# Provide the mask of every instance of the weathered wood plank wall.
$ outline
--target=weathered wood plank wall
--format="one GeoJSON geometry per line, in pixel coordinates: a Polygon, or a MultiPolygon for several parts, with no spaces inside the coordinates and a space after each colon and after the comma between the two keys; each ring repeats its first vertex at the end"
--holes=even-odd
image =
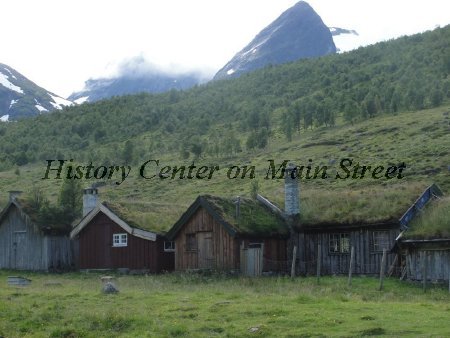
{"type": "MultiPolygon", "coordinates": [[[[333,230],[317,232],[296,233],[294,240],[298,248],[297,253],[297,273],[312,275],[317,272],[317,252],[318,244],[321,244],[321,275],[344,274],[349,272],[350,256],[350,250],[346,253],[330,253],[329,234],[344,233],[350,234],[350,247],[354,246],[355,250],[353,274],[378,274],[380,270],[380,266],[382,255],[382,251],[374,252],[372,249],[372,242],[371,237],[374,230],[377,231],[384,230],[388,232],[388,242],[394,245],[397,236],[399,232],[397,229],[366,229],[362,228],[354,230],[333,230]]],[[[388,253],[387,260],[387,268],[391,265],[396,254],[388,253]]],[[[388,250],[392,249],[389,246],[388,250]]]]}
{"type": "Polygon", "coordinates": [[[426,250],[418,248],[408,248],[406,255],[407,278],[411,280],[415,280],[419,281],[423,279],[423,264],[422,255],[425,255],[428,261],[426,274],[427,280],[432,281],[441,282],[449,280],[450,260],[450,248],[444,248],[428,249],[426,250]]]}
{"type": "Polygon", "coordinates": [[[21,212],[14,204],[10,209],[0,225],[0,268],[23,270],[41,270],[45,271],[57,269],[66,269],[72,267],[73,259],[71,252],[71,243],[68,236],[47,236],[36,226],[31,223],[28,217],[21,212]]]}
{"type": "Polygon", "coordinates": [[[217,222],[204,208],[199,208],[194,214],[186,223],[179,232],[176,237],[175,270],[199,269],[199,262],[202,258],[198,250],[187,251],[186,238],[188,234],[196,234],[200,232],[210,232],[212,236],[212,241],[213,261],[210,268],[228,270],[239,269],[239,247],[236,239],[231,236],[222,225],[217,222]]]}
{"type": "MultiPolygon", "coordinates": [[[[151,272],[158,272],[162,269],[161,262],[163,239],[157,235],[157,241],[153,241],[147,240],[128,234],[127,238],[127,246],[123,247],[113,247],[113,234],[125,233],[127,232],[102,213],[98,213],[94,218],[89,225],[80,232],[78,239],[78,244],[79,258],[77,266],[81,269],[109,269],[126,268],[140,270],[148,270],[151,272]]],[[[167,252],[168,256],[173,255],[167,252]]]]}

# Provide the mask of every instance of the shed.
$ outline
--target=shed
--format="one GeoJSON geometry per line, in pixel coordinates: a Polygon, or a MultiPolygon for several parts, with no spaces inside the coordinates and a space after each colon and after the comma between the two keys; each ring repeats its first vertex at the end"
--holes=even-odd
{"type": "Polygon", "coordinates": [[[39,271],[53,271],[66,270],[71,268],[73,264],[73,258],[70,237],[69,239],[70,225],[60,224],[42,224],[39,220],[38,212],[27,201],[16,196],[17,191],[10,195],[10,200],[0,215],[0,268],[5,269],[9,269],[39,271]]]}
{"type": "Polygon", "coordinates": [[[195,269],[211,269],[225,271],[239,271],[248,275],[259,275],[265,272],[277,272],[286,270],[286,245],[289,234],[288,228],[283,218],[256,200],[238,197],[234,199],[208,195],[200,195],[192,204],[170,230],[167,235],[169,239],[175,241],[175,269],[179,271],[195,269]]]}
{"type": "Polygon", "coordinates": [[[419,281],[427,280],[433,282],[449,282],[450,276],[450,197],[443,197],[431,205],[426,207],[416,219],[412,221],[409,228],[403,233],[398,242],[400,251],[405,258],[405,277],[410,280],[419,281]]]}
{"type": "Polygon", "coordinates": [[[121,269],[136,270],[153,273],[172,270],[174,263],[174,250],[171,242],[166,241],[164,236],[145,228],[143,224],[135,220],[133,214],[123,207],[112,203],[92,203],[93,195],[97,195],[96,189],[85,189],[84,208],[85,216],[77,223],[69,235],[74,241],[76,256],[76,265],[78,269],[86,270],[107,269],[121,269]],[[86,208],[86,204],[90,204],[93,209],[86,208]]]}

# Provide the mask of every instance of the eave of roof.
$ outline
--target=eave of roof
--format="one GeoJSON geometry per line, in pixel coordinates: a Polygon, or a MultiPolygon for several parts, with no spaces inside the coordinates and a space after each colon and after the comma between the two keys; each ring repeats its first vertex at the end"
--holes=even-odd
{"type": "Polygon", "coordinates": [[[145,230],[132,226],[115,214],[112,210],[102,203],[100,203],[84,217],[80,221],[73,229],[70,234],[70,238],[75,238],[84,228],[88,226],[93,219],[101,212],[109,218],[128,233],[133,235],[147,240],[156,241],[157,235],[156,233],[145,230]]]}

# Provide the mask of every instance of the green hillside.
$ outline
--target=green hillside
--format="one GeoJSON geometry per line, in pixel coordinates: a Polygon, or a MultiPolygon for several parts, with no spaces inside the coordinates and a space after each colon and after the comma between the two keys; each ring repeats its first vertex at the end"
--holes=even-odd
{"type": "Polygon", "coordinates": [[[76,158],[83,161],[93,159],[111,163],[137,161],[144,158],[169,152],[184,157],[226,157],[238,152],[264,148],[280,133],[288,140],[305,130],[334,126],[342,121],[351,122],[369,119],[379,115],[418,110],[441,106],[450,95],[450,81],[448,77],[450,70],[450,26],[429,32],[381,43],[344,54],[328,56],[265,69],[228,81],[218,81],[183,92],[174,91],[157,95],[146,94],[120,97],[91,104],[68,108],[60,112],[10,124],[0,124],[0,148],[1,160],[0,165],[3,169],[53,158],[76,158]]]}
{"type": "MultiPolygon", "coordinates": [[[[201,158],[195,162],[196,166],[219,166],[220,170],[215,173],[211,179],[162,179],[158,178],[144,179],[140,176],[139,170],[145,160],[132,164],[129,176],[119,186],[115,183],[119,177],[114,176],[111,180],[105,180],[106,185],[100,188],[101,198],[123,205],[135,214],[135,221],[140,222],[155,230],[167,230],[195,199],[200,194],[214,194],[227,197],[250,196],[253,183],[258,182],[260,193],[283,207],[284,181],[279,179],[265,179],[272,158],[278,166],[286,159],[306,166],[311,158],[314,166],[329,166],[330,179],[301,179],[300,187],[302,213],[309,219],[315,219],[348,221],[365,218],[369,220],[386,219],[392,216],[398,216],[399,206],[403,207],[416,199],[423,188],[435,181],[445,193],[450,191],[449,169],[450,157],[449,116],[450,104],[438,108],[389,116],[382,116],[354,124],[308,130],[287,143],[282,135],[275,136],[265,149],[252,152],[244,152],[225,158],[201,158]],[[346,173],[339,167],[340,161],[346,158],[354,159],[353,171],[355,164],[387,167],[401,162],[405,162],[404,179],[373,179],[370,174],[361,179],[336,179],[337,172],[344,178],[346,173]],[[227,168],[233,165],[242,166],[255,166],[255,178],[231,179],[227,178],[227,168]]],[[[2,206],[6,202],[8,190],[20,189],[28,192],[34,186],[40,187],[51,200],[56,201],[62,180],[55,179],[56,172],[45,180],[40,179],[46,174],[47,163],[42,161],[35,164],[23,166],[16,170],[11,169],[0,173],[1,198],[2,206]]],[[[156,156],[149,155],[147,159],[159,159],[161,166],[190,166],[193,160],[184,160],[170,152],[156,156]]],[[[84,187],[98,180],[81,180],[84,187]]],[[[95,167],[105,164],[99,159],[92,162],[95,167]]],[[[88,163],[80,161],[83,165],[88,163]]]]}
{"type": "Polygon", "coordinates": [[[271,159],[276,167],[288,160],[307,168],[326,166],[328,178],[322,179],[320,171],[315,179],[304,177],[301,181],[301,206],[304,217],[326,221],[386,220],[396,216],[428,184],[437,183],[445,193],[450,191],[450,106],[449,102],[450,92],[450,26],[425,33],[378,44],[347,53],[268,68],[231,80],[214,82],[183,92],[174,91],[157,95],[144,94],[120,97],[66,109],[60,112],[14,123],[0,124],[0,193],[0,203],[6,204],[8,190],[30,190],[38,186],[50,200],[56,201],[62,180],[56,179],[56,170],[50,171],[46,180],[47,160],[56,160],[51,165],[56,169],[58,159],[66,160],[61,175],[66,176],[70,167],[83,166],[93,165],[91,176],[96,168],[106,165],[107,175],[103,180],[86,179],[87,168],[79,169],[84,187],[101,180],[103,185],[100,189],[101,198],[121,205],[133,213],[135,221],[155,230],[167,230],[201,193],[228,197],[249,195],[256,190],[283,208],[283,180],[266,178],[271,159]],[[231,166],[247,166],[247,177],[232,179],[226,173],[231,166]],[[197,168],[207,166],[206,172],[217,166],[210,179],[202,172],[196,179],[197,168]],[[148,179],[141,178],[140,167],[149,160],[159,160],[159,166],[150,161],[143,173],[148,179]],[[125,166],[126,179],[121,178],[121,168],[114,169],[109,180],[110,166],[125,166]],[[170,170],[185,166],[184,178],[170,170]],[[189,169],[193,162],[196,167],[191,178],[187,178],[189,169]],[[362,168],[356,168],[357,164],[368,167],[362,179],[362,168]],[[164,179],[152,177],[162,170],[164,179]],[[249,178],[254,165],[254,179],[249,178]]]}

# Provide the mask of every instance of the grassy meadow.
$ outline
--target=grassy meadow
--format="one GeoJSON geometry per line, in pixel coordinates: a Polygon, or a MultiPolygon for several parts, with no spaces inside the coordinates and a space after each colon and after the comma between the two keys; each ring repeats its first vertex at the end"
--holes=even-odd
{"type": "Polygon", "coordinates": [[[18,272],[0,271],[0,337],[110,337],[114,336],[147,337],[357,337],[367,336],[388,337],[450,337],[450,295],[447,289],[435,287],[423,292],[420,286],[392,279],[386,279],[384,291],[378,291],[378,280],[373,277],[358,277],[353,279],[353,286],[348,288],[346,277],[323,277],[318,285],[315,278],[303,278],[271,277],[255,278],[178,274],[139,276],[117,276],[116,282],[121,292],[114,295],[105,295],[100,292],[101,287],[100,274],[96,273],[43,274],[27,273],[20,274],[33,280],[28,287],[14,287],[6,285],[7,277],[18,272]]]}

